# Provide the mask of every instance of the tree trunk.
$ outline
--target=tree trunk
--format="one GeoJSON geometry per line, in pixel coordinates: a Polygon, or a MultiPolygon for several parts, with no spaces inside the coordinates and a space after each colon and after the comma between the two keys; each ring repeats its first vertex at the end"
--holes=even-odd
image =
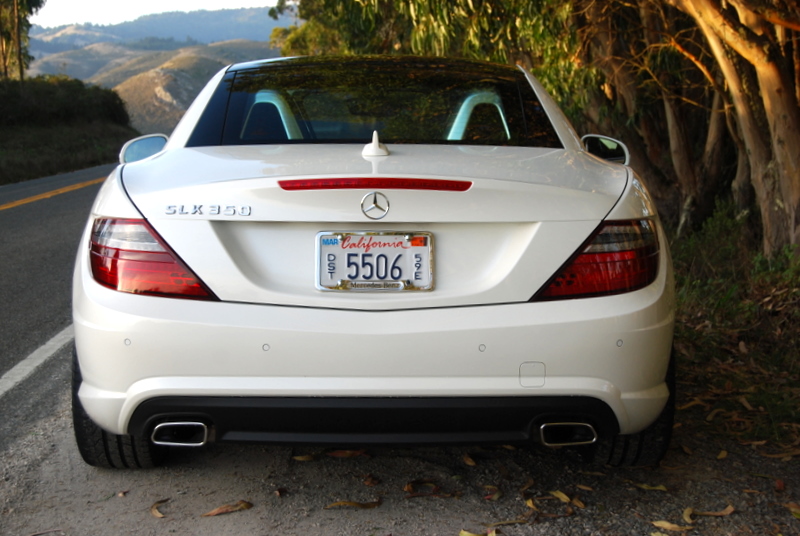
{"type": "Polygon", "coordinates": [[[800,112],[795,92],[789,90],[794,82],[780,63],[781,58],[767,39],[748,28],[735,26],[734,22],[724,17],[720,5],[713,0],[667,0],[672,4],[691,16],[701,29],[707,40],[729,86],[749,158],[752,184],[761,213],[763,229],[763,248],[766,255],[772,255],[784,246],[800,244],[800,177],[797,173],[800,165],[800,112]],[[752,105],[755,101],[748,103],[740,75],[723,44],[722,40],[755,68],[761,99],[758,103],[767,118],[768,127],[766,131],[760,126],[752,105]]]}
{"type": "Polygon", "coordinates": [[[24,69],[22,49],[21,31],[19,7],[20,0],[14,0],[13,6],[15,41],[16,39],[16,49],[18,64],[19,79],[22,83],[24,75],[24,69]]]}
{"type": "Polygon", "coordinates": [[[9,76],[8,69],[8,53],[6,40],[4,36],[0,34],[0,61],[2,61],[3,73],[3,78],[7,80],[9,76]]]}

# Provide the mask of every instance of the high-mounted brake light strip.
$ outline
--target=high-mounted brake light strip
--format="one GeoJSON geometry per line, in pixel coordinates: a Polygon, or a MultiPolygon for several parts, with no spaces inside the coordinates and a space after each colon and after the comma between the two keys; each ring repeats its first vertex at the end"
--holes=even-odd
{"type": "Polygon", "coordinates": [[[366,177],[364,178],[335,178],[313,179],[294,179],[277,181],[281,188],[288,191],[309,190],[355,189],[395,189],[445,191],[462,192],[470,189],[473,183],[469,181],[432,179],[366,177]]]}

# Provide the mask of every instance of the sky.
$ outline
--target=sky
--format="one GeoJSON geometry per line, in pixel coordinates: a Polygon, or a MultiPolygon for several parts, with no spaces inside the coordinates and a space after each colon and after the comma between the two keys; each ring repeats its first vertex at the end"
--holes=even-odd
{"type": "Polygon", "coordinates": [[[113,0],[46,0],[44,7],[30,19],[31,23],[46,27],[52,27],[77,23],[90,23],[102,25],[114,24],[134,20],[143,15],[175,11],[215,10],[271,6],[275,4],[275,0],[113,0]]]}

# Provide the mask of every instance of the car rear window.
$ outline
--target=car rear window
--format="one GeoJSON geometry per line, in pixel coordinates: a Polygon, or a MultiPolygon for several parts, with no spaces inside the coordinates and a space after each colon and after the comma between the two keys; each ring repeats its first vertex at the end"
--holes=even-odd
{"type": "Polygon", "coordinates": [[[228,73],[212,98],[189,141],[188,146],[305,143],[368,143],[376,130],[383,143],[448,144],[563,147],[535,93],[522,72],[514,68],[465,62],[397,59],[367,60],[349,59],[340,61],[304,62],[289,61],[269,63],[228,73]]]}

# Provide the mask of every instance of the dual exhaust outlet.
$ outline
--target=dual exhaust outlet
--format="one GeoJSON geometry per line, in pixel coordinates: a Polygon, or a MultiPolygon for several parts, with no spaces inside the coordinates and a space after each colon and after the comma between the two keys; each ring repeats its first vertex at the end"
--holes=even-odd
{"type": "MultiPolygon", "coordinates": [[[[152,444],[163,446],[184,447],[201,447],[209,441],[209,430],[207,425],[201,422],[181,421],[183,422],[167,422],[156,425],[151,435],[152,444]]],[[[598,438],[596,431],[593,426],[587,423],[567,422],[556,422],[539,425],[539,439],[542,444],[549,447],[558,447],[588,445],[596,442],[598,438]]]]}

